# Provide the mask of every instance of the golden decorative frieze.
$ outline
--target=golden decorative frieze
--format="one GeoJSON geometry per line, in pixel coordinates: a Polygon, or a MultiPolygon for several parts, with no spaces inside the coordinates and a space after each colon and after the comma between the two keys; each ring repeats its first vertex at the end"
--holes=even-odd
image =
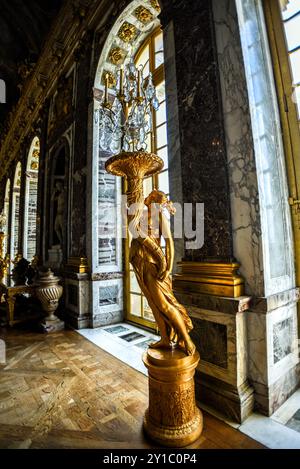
{"type": "Polygon", "coordinates": [[[116,85],[116,79],[113,73],[109,71],[104,71],[102,75],[101,82],[104,86],[105,84],[106,77],[108,74],[108,87],[110,88],[114,88],[116,85]]]}
{"type": "Polygon", "coordinates": [[[136,27],[132,24],[126,21],[122,24],[122,25],[118,32],[118,36],[123,42],[127,43],[131,43],[136,38],[138,31],[136,27]]]}
{"type": "Polygon", "coordinates": [[[153,20],[153,16],[151,12],[146,8],[143,6],[139,6],[134,10],[134,14],[137,18],[138,20],[144,24],[146,24],[153,20]]]}
{"type": "Polygon", "coordinates": [[[123,63],[126,55],[125,51],[119,47],[113,47],[110,51],[108,57],[109,61],[115,65],[119,65],[123,63]]]}
{"type": "Polygon", "coordinates": [[[153,8],[157,11],[160,12],[161,10],[158,0],[150,0],[150,3],[153,8]]]}

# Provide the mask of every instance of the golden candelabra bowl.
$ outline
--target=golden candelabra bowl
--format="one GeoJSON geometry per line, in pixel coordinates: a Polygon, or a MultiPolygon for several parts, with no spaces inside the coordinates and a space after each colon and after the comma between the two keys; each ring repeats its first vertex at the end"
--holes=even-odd
{"type": "Polygon", "coordinates": [[[159,172],[163,169],[164,165],[163,160],[158,156],[154,154],[143,151],[136,151],[132,152],[122,152],[108,159],[105,165],[106,171],[114,175],[120,176],[128,178],[136,178],[141,179],[155,174],[159,172]]]}

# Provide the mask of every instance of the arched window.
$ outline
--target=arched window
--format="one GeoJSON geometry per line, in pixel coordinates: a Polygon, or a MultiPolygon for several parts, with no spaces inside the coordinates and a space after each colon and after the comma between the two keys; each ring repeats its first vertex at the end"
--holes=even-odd
{"type": "Polygon", "coordinates": [[[95,279],[93,286],[92,306],[93,314],[92,323],[94,327],[119,321],[124,318],[133,322],[155,328],[154,320],[149,308],[137,287],[134,275],[130,268],[128,258],[128,240],[122,243],[121,202],[121,179],[105,172],[105,163],[112,154],[111,142],[100,129],[103,123],[99,117],[100,102],[105,91],[105,84],[108,79],[108,96],[112,101],[116,92],[118,71],[121,67],[125,69],[131,58],[135,59],[136,65],[144,65],[143,78],[151,71],[161,105],[158,112],[153,117],[155,128],[153,135],[148,135],[148,151],[155,152],[162,157],[165,163],[164,171],[159,175],[145,181],[144,188],[145,196],[155,187],[169,192],[168,176],[166,120],[162,33],[158,16],[160,9],[157,1],[133,0],[125,8],[115,22],[102,49],[95,75],[93,113],[94,111],[92,159],[90,211],[91,217],[91,264],[95,279]]]}
{"type": "MultiPolygon", "coordinates": [[[[135,62],[137,66],[142,66],[144,79],[152,72],[153,82],[156,87],[157,95],[160,105],[158,111],[153,111],[154,135],[148,134],[148,141],[147,150],[156,154],[162,158],[164,162],[164,168],[160,173],[144,180],[144,195],[145,197],[155,188],[169,194],[168,155],[166,104],[164,72],[164,63],[163,34],[159,26],[152,34],[150,34],[140,47],[135,56],[135,62]]],[[[127,282],[126,295],[127,299],[126,304],[126,318],[131,321],[156,329],[156,324],[151,310],[146,299],[142,294],[131,266],[127,260],[125,268],[127,282]]],[[[129,249],[129,242],[125,248],[129,249]]]]}
{"type": "Polygon", "coordinates": [[[5,236],[4,241],[4,255],[6,255],[8,250],[8,245],[9,227],[9,223],[10,203],[10,179],[8,179],[6,183],[5,193],[4,206],[4,212],[6,220],[5,225],[4,232],[5,236]]]}
{"type": "Polygon", "coordinates": [[[23,256],[30,261],[32,260],[36,253],[36,233],[37,201],[38,181],[39,159],[40,144],[38,137],[35,137],[32,142],[28,156],[26,172],[25,202],[24,221],[24,229],[23,256]]]}
{"type": "Polygon", "coordinates": [[[248,91],[257,176],[260,198],[260,213],[261,217],[265,291],[266,295],[274,294],[294,286],[294,275],[293,254],[290,212],[288,204],[288,192],[280,117],[268,39],[262,2],[254,0],[236,0],[237,9],[245,71],[248,91]]]}
{"type": "Polygon", "coordinates": [[[18,253],[19,243],[19,219],[20,199],[21,177],[22,166],[20,162],[18,162],[16,168],[14,178],[13,186],[12,209],[12,213],[11,236],[11,260],[14,260],[18,253]]]}
{"type": "Polygon", "coordinates": [[[300,38],[299,34],[300,24],[300,2],[296,0],[291,0],[286,6],[282,12],[282,16],[286,38],[287,48],[291,67],[293,82],[294,93],[293,94],[294,102],[296,103],[298,111],[298,121],[300,127],[300,38]]]}

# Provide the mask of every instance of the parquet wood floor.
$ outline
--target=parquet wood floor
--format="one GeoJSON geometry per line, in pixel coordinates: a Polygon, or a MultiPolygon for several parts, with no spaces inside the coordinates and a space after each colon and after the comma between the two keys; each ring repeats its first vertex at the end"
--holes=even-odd
{"type": "MultiPolygon", "coordinates": [[[[20,330],[8,330],[0,329],[0,336],[6,343],[6,365],[0,365],[0,448],[153,448],[158,447],[145,438],[142,431],[142,420],[148,401],[147,378],[93,344],[75,332],[67,331],[46,335],[20,330]]],[[[204,412],[204,430],[198,441],[191,446],[194,448],[262,448],[260,444],[210,415],[204,412]]]]}

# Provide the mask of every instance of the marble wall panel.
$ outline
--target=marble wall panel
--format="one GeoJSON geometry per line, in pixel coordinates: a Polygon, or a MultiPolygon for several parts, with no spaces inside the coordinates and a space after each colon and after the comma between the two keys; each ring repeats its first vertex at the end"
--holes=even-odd
{"type": "Polygon", "coordinates": [[[113,279],[91,282],[92,290],[93,307],[92,310],[92,323],[93,327],[97,327],[101,325],[105,325],[124,320],[123,305],[123,279],[118,279],[113,279]]]}
{"type": "MultiPolygon", "coordinates": [[[[174,118],[168,122],[169,132],[173,142],[170,149],[170,160],[180,158],[182,185],[182,201],[188,203],[204,203],[204,244],[202,248],[185,250],[185,260],[219,259],[228,260],[232,257],[232,244],[226,150],[223,125],[223,115],[215,45],[211,1],[203,0],[191,0],[187,2],[162,2],[164,7],[160,18],[166,30],[166,51],[170,50],[173,36],[177,97],[177,107],[171,97],[168,103],[168,114],[174,118]],[[177,150],[180,143],[180,151],[177,150]]],[[[166,66],[166,83],[168,94],[174,87],[174,69],[166,66]]],[[[174,185],[171,178],[171,189],[174,185]]]]}
{"type": "Polygon", "coordinates": [[[186,305],[194,325],[195,330],[192,334],[197,348],[200,352],[201,359],[197,370],[224,382],[237,386],[244,383],[247,379],[247,354],[245,320],[245,313],[238,313],[235,315],[203,309],[194,306],[186,305]],[[208,346],[214,348],[210,351],[202,349],[208,346]],[[209,330],[209,337],[204,336],[209,330]],[[204,327],[205,322],[210,323],[204,327]],[[201,354],[201,348],[203,353],[201,354]]]}
{"type": "Polygon", "coordinates": [[[247,294],[259,296],[264,294],[263,268],[258,186],[251,125],[247,90],[239,32],[238,22],[234,0],[225,0],[221,2],[217,0],[213,0],[213,10],[221,87],[228,163],[233,239],[233,250],[235,258],[241,263],[240,272],[245,280],[245,290],[247,294]]]}
{"type": "Polygon", "coordinates": [[[192,339],[197,346],[198,351],[202,360],[226,369],[228,367],[227,358],[227,327],[226,325],[197,318],[194,315],[193,320],[194,329],[191,331],[190,335],[192,339]]]}

